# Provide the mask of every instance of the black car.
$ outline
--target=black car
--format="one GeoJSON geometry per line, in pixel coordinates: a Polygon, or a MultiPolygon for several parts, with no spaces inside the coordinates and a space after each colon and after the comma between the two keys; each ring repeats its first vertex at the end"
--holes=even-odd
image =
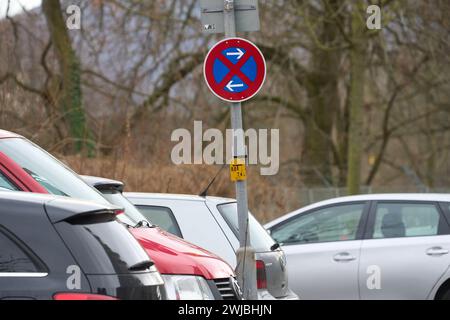
{"type": "Polygon", "coordinates": [[[55,196],[16,192],[0,192],[0,299],[41,299],[70,300],[145,299],[156,300],[165,299],[165,293],[161,276],[146,253],[124,226],[116,221],[116,207],[102,205],[55,196]]]}

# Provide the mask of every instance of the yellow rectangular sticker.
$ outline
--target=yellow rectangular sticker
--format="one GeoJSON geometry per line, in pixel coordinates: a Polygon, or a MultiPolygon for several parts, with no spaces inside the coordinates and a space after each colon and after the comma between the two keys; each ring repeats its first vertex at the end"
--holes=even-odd
{"type": "Polygon", "coordinates": [[[230,167],[230,177],[233,182],[245,180],[247,179],[246,170],[245,160],[243,159],[236,158],[231,160],[230,167]]]}

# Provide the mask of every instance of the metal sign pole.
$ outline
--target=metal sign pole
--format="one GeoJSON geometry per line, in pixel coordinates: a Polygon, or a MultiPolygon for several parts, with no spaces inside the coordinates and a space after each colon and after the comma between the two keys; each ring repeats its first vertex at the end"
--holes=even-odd
{"type": "MultiPolygon", "coordinates": [[[[242,289],[245,299],[250,300],[257,300],[256,268],[255,251],[251,246],[250,237],[248,230],[248,212],[247,185],[245,180],[238,180],[236,183],[236,192],[239,234],[240,247],[236,253],[237,257],[237,270],[238,282],[242,289]]],[[[231,103],[231,123],[233,131],[233,147],[235,159],[246,159],[246,152],[242,118],[241,102],[236,103],[231,103]]],[[[236,37],[236,32],[235,15],[234,0],[224,0],[224,16],[225,38],[236,37]]]]}

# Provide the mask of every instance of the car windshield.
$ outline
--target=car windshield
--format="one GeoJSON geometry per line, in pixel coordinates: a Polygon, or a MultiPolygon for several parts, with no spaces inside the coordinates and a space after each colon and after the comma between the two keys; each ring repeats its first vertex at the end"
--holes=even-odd
{"type": "MultiPolygon", "coordinates": [[[[254,217],[249,211],[249,229],[250,241],[255,250],[261,252],[265,252],[270,251],[270,248],[276,243],[267,232],[261,225],[254,217]]],[[[216,206],[227,223],[233,231],[238,238],[239,232],[238,224],[237,207],[237,203],[227,203],[216,206]]]]}
{"type": "MultiPolygon", "coordinates": [[[[116,190],[102,190],[103,195],[109,202],[122,208],[125,210],[126,221],[122,221],[134,226],[141,222],[147,222],[150,226],[151,224],[145,217],[128,199],[124,197],[122,193],[116,190]]],[[[121,220],[123,219],[122,214],[117,217],[121,220]]]]}
{"type": "Polygon", "coordinates": [[[18,190],[17,187],[16,187],[11,183],[9,179],[0,172],[0,191],[4,191],[6,190],[10,191],[14,190],[18,190]]]}
{"type": "Polygon", "coordinates": [[[50,193],[58,195],[67,196],[80,199],[94,201],[98,203],[104,204],[108,203],[99,192],[89,186],[75,173],[62,163],[40,148],[27,140],[20,138],[0,139],[0,151],[13,160],[27,172],[50,193]]]}

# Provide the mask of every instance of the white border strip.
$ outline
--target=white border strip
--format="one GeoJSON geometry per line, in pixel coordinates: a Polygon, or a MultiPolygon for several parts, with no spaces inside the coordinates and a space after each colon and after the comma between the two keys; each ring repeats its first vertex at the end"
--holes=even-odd
{"type": "Polygon", "coordinates": [[[0,271],[0,278],[3,277],[19,277],[36,278],[40,278],[48,276],[48,273],[29,273],[13,272],[9,272],[1,273],[0,271]]]}

